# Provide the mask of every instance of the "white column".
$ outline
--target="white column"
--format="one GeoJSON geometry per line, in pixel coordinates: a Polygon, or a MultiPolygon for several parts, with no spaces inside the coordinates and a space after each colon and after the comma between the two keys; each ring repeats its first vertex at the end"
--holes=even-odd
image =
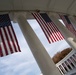
{"type": "Polygon", "coordinates": [[[76,18],[75,20],[74,16],[69,16],[69,19],[73,25],[76,30],[76,18]]]}
{"type": "Polygon", "coordinates": [[[50,57],[45,49],[38,38],[33,30],[26,20],[26,18],[22,15],[20,15],[17,17],[17,21],[20,27],[27,42],[30,48],[30,49],[32,52],[41,70],[43,74],[44,75],[61,75],[59,71],[56,67],[54,63],[50,57]]]}
{"type": "Polygon", "coordinates": [[[63,24],[62,26],[62,24],[58,19],[56,16],[55,14],[55,16],[53,15],[51,16],[50,17],[58,28],[61,32],[65,38],[65,39],[70,46],[75,50],[76,50],[76,38],[66,27],[65,28],[63,24]]]}

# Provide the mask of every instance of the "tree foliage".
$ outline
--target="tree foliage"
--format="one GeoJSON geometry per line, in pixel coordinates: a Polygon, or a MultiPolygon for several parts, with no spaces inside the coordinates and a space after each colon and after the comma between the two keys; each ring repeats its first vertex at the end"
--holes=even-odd
{"type": "Polygon", "coordinates": [[[62,52],[58,52],[53,56],[52,60],[53,60],[55,64],[57,63],[65,57],[72,49],[73,48],[68,48],[61,51],[62,52]]]}

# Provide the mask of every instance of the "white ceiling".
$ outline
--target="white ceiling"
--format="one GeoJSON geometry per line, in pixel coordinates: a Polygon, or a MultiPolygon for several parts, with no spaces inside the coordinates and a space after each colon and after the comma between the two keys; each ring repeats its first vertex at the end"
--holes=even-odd
{"type": "Polygon", "coordinates": [[[38,9],[39,10],[44,11],[57,12],[65,13],[69,14],[76,15],[76,0],[0,0],[0,12],[11,11],[21,11],[34,10],[38,9]]]}

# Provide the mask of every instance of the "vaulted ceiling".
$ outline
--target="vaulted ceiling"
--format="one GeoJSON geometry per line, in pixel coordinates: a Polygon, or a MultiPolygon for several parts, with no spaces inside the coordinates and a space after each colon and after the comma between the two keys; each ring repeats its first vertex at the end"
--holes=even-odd
{"type": "Polygon", "coordinates": [[[14,11],[27,11],[32,10],[30,11],[38,9],[39,10],[44,11],[57,12],[65,13],[69,14],[76,15],[76,0],[0,0],[0,12],[11,11],[11,12],[14,11]]]}

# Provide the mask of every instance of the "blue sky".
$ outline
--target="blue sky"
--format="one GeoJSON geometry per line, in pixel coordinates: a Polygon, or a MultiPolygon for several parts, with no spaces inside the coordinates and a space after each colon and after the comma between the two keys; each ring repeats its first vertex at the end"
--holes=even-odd
{"type": "MultiPolygon", "coordinates": [[[[21,52],[14,53],[14,54],[3,57],[0,58],[0,75],[40,75],[41,73],[41,72],[31,52],[31,51],[28,46],[26,40],[25,40],[23,35],[17,23],[12,23],[17,36],[18,40],[21,50],[21,52]]],[[[57,52],[69,47],[69,46],[66,42],[65,40],[60,41],[55,43],[49,44],[43,32],[40,27],[36,21],[37,20],[28,20],[28,21],[31,25],[36,34],[40,40],[47,51],[49,54],[51,58],[56,52],[57,52]]]]}

